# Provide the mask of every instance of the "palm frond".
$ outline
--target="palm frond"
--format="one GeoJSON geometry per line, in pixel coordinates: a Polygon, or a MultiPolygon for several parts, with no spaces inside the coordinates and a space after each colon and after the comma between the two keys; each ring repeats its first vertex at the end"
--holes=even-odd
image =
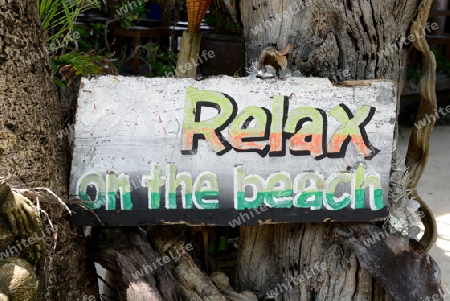
{"type": "Polygon", "coordinates": [[[102,56],[92,52],[86,53],[70,52],[60,56],[51,58],[53,67],[61,77],[62,81],[67,83],[69,86],[79,75],[98,74],[117,74],[117,70],[111,60],[112,54],[109,56],[102,56]]]}
{"type": "Polygon", "coordinates": [[[96,0],[37,0],[41,22],[43,27],[49,33],[48,43],[51,44],[57,39],[63,38],[68,32],[73,31],[74,24],[79,14],[91,8],[99,7],[99,2],[96,0]]]}
{"type": "Polygon", "coordinates": [[[78,77],[82,75],[95,74],[117,74],[117,70],[112,61],[112,55],[98,55],[104,50],[86,52],[78,52],[78,48],[70,49],[69,53],[64,52],[69,49],[66,42],[72,39],[70,34],[74,32],[75,23],[79,14],[91,8],[97,8],[101,5],[98,0],[36,0],[38,5],[41,22],[43,27],[47,32],[49,36],[47,40],[48,45],[56,44],[63,45],[61,51],[52,54],[51,59],[52,66],[55,74],[55,81],[58,86],[69,85],[78,77]]]}

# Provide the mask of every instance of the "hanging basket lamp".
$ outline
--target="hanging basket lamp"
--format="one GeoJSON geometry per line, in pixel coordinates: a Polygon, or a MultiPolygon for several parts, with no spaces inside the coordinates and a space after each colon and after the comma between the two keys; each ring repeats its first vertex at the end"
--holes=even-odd
{"type": "Polygon", "coordinates": [[[187,0],[188,18],[188,30],[183,32],[180,47],[176,69],[175,71],[176,77],[183,77],[194,78],[196,75],[196,70],[198,55],[200,48],[201,37],[199,33],[202,21],[212,2],[212,0],[187,0]]]}
{"type": "Polygon", "coordinates": [[[186,3],[187,3],[188,17],[188,31],[196,33],[199,32],[202,21],[212,2],[212,0],[187,0],[186,3]]]}

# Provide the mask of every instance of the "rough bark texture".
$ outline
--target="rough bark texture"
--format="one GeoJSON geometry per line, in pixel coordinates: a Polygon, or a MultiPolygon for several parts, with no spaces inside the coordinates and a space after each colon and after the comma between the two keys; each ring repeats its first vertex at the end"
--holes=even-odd
{"type": "MultiPolygon", "coordinates": [[[[242,0],[241,11],[245,31],[247,61],[256,61],[264,48],[271,46],[281,49],[291,42],[290,69],[298,69],[305,75],[328,77],[337,76],[347,69],[350,75],[347,79],[365,79],[382,78],[394,80],[402,84],[409,47],[398,46],[400,39],[406,35],[414,17],[419,1],[395,0],[382,1],[332,0],[297,1],[293,0],[242,0]],[[275,20],[285,11],[291,16],[282,21],[275,20]],[[262,25],[262,31],[256,35],[252,29],[262,25]],[[265,28],[265,20],[272,24],[265,28]]],[[[8,182],[21,187],[47,186],[63,196],[66,192],[67,180],[64,142],[66,138],[58,139],[56,133],[61,127],[60,112],[48,57],[44,52],[45,38],[39,23],[35,2],[20,0],[0,1],[0,158],[0,176],[11,176],[8,182]]],[[[237,282],[240,290],[252,290],[263,300],[269,290],[279,286],[283,291],[272,299],[279,300],[387,300],[385,293],[366,271],[360,267],[355,254],[335,238],[335,224],[284,224],[241,228],[237,282]],[[290,277],[304,275],[303,281],[291,282],[290,277]]],[[[45,300],[82,300],[84,296],[97,295],[96,279],[92,277],[92,263],[88,261],[81,229],[68,226],[63,208],[53,206],[46,209],[59,227],[57,246],[47,261],[50,273],[45,300]]],[[[136,300],[140,290],[146,290],[147,294],[154,292],[154,300],[213,300],[222,296],[201,272],[197,278],[204,287],[189,287],[189,271],[199,271],[189,258],[172,268],[157,270],[155,278],[149,275],[145,285],[130,278],[131,274],[120,274],[127,285],[123,287],[129,300],[136,300]],[[174,280],[171,286],[159,289],[160,284],[174,280]],[[179,293],[183,286],[193,294],[179,293]]],[[[129,270],[155,259],[156,253],[136,234],[126,236],[107,230],[104,240],[116,248],[106,250],[115,261],[108,261],[113,270],[128,264],[129,270]]],[[[159,250],[167,244],[169,239],[155,236],[155,243],[159,250]]]]}
{"type": "Polygon", "coordinates": [[[330,77],[337,74],[338,70],[348,70],[350,74],[349,80],[382,78],[402,82],[406,64],[408,51],[411,46],[404,46],[400,42],[401,37],[406,37],[420,1],[396,1],[392,0],[382,1],[333,0],[329,1],[319,0],[297,1],[291,0],[255,1],[241,1],[241,14],[244,27],[246,54],[246,61],[256,61],[263,49],[270,46],[282,49],[288,44],[292,44],[290,60],[290,66],[292,70],[298,69],[306,76],[330,77]],[[255,34],[256,26],[261,26],[262,30],[255,34]],[[288,17],[283,20],[283,12],[287,12],[288,17]]]}
{"type": "Polygon", "coordinates": [[[115,293],[117,293],[119,300],[185,300],[183,292],[168,267],[164,265],[162,267],[157,260],[159,254],[153,250],[146,240],[146,233],[143,234],[138,228],[119,228],[94,228],[93,235],[93,254],[95,259],[106,269],[110,272],[109,276],[115,293]],[[141,272],[141,274],[136,274],[136,272],[141,272]]]}
{"type": "Polygon", "coordinates": [[[248,289],[256,293],[259,299],[263,300],[270,291],[278,287],[279,295],[274,300],[384,300],[384,294],[379,285],[375,284],[368,272],[361,268],[356,257],[350,249],[342,246],[335,237],[333,224],[284,224],[280,225],[266,225],[257,227],[251,226],[241,227],[238,260],[238,272],[237,276],[238,290],[248,289]],[[298,285],[290,277],[296,277],[298,285]]]}
{"type": "MultiPolygon", "coordinates": [[[[408,36],[408,32],[420,1],[392,0],[386,1],[330,0],[297,1],[293,0],[253,1],[241,1],[241,14],[244,27],[246,50],[246,62],[256,61],[264,48],[271,46],[282,50],[289,42],[292,46],[288,67],[293,71],[298,69],[307,76],[329,77],[332,81],[371,79],[390,79],[398,82],[400,92],[402,87],[410,45],[404,46],[402,37],[408,36]],[[349,76],[342,79],[342,73],[347,70],[349,76]],[[255,31],[256,26],[260,26],[261,30],[255,31]],[[283,12],[287,13],[283,21],[283,12]]],[[[270,225],[259,227],[247,226],[240,229],[237,283],[240,290],[249,289],[255,292],[259,298],[264,298],[269,291],[277,286],[284,290],[273,300],[389,300],[387,295],[365,269],[361,268],[354,253],[335,239],[335,224],[290,224],[288,225],[270,225]],[[323,263],[326,268],[296,285],[287,286],[291,277],[295,277],[309,272],[317,263],[323,263]]]]}
{"type": "MultiPolygon", "coordinates": [[[[46,37],[41,26],[35,1],[11,0],[0,2],[0,176],[6,177],[8,182],[16,187],[27,188],[42,186],[48,187],[61,196],[67,195],[67,170],[66,151],[67,137],[58,138],[56,134],[61,128],[61,115],[56,87],[53,81],[52,72],[48,56],[44,49],[46,37]]],[[[56,249],[53,251],[53,238],[48,237],[46,265],[48,270],[47,288],[45,300],[81,300],[83,295],[97,295],[97,278],[89,277],[92,265],[88,263],[84,248],[85,243],[80,228],[71,227],[65,219],[66,211],[59,205],[40,204],[59,228],[56,249]]]]}
{"type": "MultiPolygon", "coordinates": [[[[173,273],[178,283],[181,287],[186,298],[183,300],[202,301],[255,301],[257,296],[249,291],[245,291],[238,293],[230,286],[228,276],[221,272],[214,272],[209,278],[198,266],[198,262],[193,259],[190,252],[183,255],[179,260],[174,260],[171,264],[170,269],[173,273]]],[[[170,226],[156,226],[149,227],[148,238],[159,252],[161,256],[166,255],[170,253],[175,254],[182,248],[180,241],[182,241],[184,246],[192,245],[188,238],[184,232],[180,232],[174,235],[174,228],[170,226]]]]}
{"type": "Polygon", "coordinates": [[[256,296],[250,292],[239,294],[234,291],[229,284],[227,276],[222,273],[215,274],[211,279],[202,271],[198,267],[189,253],[193,247],[191,243],[187,241],[182,232],[174,232],[177,227],[165,226],[151,226],[148,233],[136,227],[120,228],[93,228],[93,256],[108,272],[108,282],[112,287],[108,296],[116,296],[105,300],[124,300],[133,301],[142,300],[175,301],[187,300],[194,301],[256,301],[256,296]]]}

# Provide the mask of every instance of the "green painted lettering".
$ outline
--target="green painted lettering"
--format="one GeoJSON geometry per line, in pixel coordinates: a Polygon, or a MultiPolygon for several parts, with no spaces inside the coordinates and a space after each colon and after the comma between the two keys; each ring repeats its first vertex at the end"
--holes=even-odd
{"type": "Polygon", "coordinates": [[[297,176],[294,180],[294,191],[295,195],[294,200],[294,206],[302,208],[309,208],[312,210],[318,210],[322,208],[323,200],[323,193],[325,182],[323,176],[317,173],[312,172],[308,172],[297,176]]]}
{"type": "Polygon", "coordinates": [[[264,184],[265,182],[263,178],[258,175],[252,175],[246,176],[245,170],[244,166],[240,165],[234,168],[234,206],[236,210],[252,209],[256,208],[262,205],[264,201],[264,184]],[[246,186],[251,186],[253,190],[253,194],[250,198],[246,196],[246,186]]]}
{"type": "Polygon", "coordinates": [[[279,172],[269,176],[266,182],[265,189],[265,201],[268,206],[274,208],[288,208],[292,207],[293,201],[293,197],[292,182],[289,174],[285,172],[279,172]]]}
{"type": "Polygon", "coordinates": [[[364,208],[365,200],[365,191],[367,187],[369,190],[368,194],[369,196],[369,202],[371,210],[379,210],[384,208],[384,203],[381,183],[379,174],[368,174],[366,177],[364,166],[360,164],[356,169],[354,178],[353,183],[353,194],[351,208],[356,209],[364,208]]]}
{"type": "Polygon", "coordinates": [[[216,153],[227,151],[226,143],[220,135],[220,130],[226,127],[236,115],[236,104],[221,93],[216,91],[200,90],[189,86],[186,93],[182,139],[182,145],[181,149],[182,153],[188,154],[195,153],[197,149],[197,139],[203,136],[206,141],[216,153]],[[218,115],[213,118],[201,121],[201,110],[202,106],[217,108],[218,115]]]}
{"type": "Polygon", "coordinates": [[[194,195],[193,200],[198,209],[215,209],[219,208],[219,201],[216,199],[203,199],[206,198],[217,197],[219,194],[219,188],[217,178],[215,174],[211,172],[202,172],[197,178],[194,184],[194,195]]]}
{"type": "Polygon", "coordinates": [[[325,205],[327,209],[332,210],[340,210],[348,206],[351,202],[351,196],[349,193],[345,193],[340,197],[335,196],[337,186],[342,183],[351,183],[352,179],[352,175],[349,173],[339,173],[328,179],[325,190],[326,194],[326,200],[325,205]]]}
{"type": "Polygon", "coordinates": [[[142,187],[148,187],[148,198],[149,202],[148,209],[160,209],[160,198],[161,200],[160,187],[165,186],[165,177],[161,177],[161,169],[160,165],[156,164],[152,164],[151,169],[150,176],[146,175],[142,176],[142,187]]]}
{"type": "Polygon", "coordinates": [[[177,187],[181,185],[182,189],[181,188],[182,202],[183,209],[192,209],[192,177],[188,172],[176,173],[178,167],[174,164],[168,164],[167,169],[167,174],[166,197],[166,209],[177,209],[176,201],[176,197],[177,187]]]}
{"type": "Polygon", "coordinates": [[[380,151],[372,146],[367,137],[367,134],[364,127],[371,119],[375,111],[375,108],[367,106],[359,106],[354,116],[344,104],[339,105],[330,110],[330,114],[341,123],[340,127],[336,130],[330,140],[328,147],[329,156],[333,157],[338,155],[343,156],[345,153],[348,141],[347,138],[350,137],[350,141],[354,144],[356,151],[364,155],[364,158],[370,159],[380,151]]]}
{"type": "Polygon", "coordinates": [[[283,124],[284,118],[285,102],[284,97],[279,95],[274,95],[272,102],[272,117],[270,129],[270,154],[275,154],[283,152],[283,124]]]}
{"type": "Polygon", "coordinates": [[[77,194],[82,201],[85,206],[93,210],[97,209],[104,205],[106,201],[106,186],[104,178],[98,173],[87,173],[80,177],[77,184],[77,194]],[[95,199],[91,200],[86,191],[88,186],[92,186],[91,185],[95,187],[96,193],[95,199]]]}
{"type": "Polygon", "coordinates": [[[106,210],[116,210],[116,198],[118,190],[120,194],[120,210],[131,210],[133,206],[131,200],[130,192],[131,190],[129,176],[123,173],[118,175],[113,172],[106,174],[106,185],[107,197],[108,199],[106,205],[106,210]]]}
{"type": "Polygon", "coordinates": [[[248,150],[263,150],[266,146],[268,142],[258,141],[254,140],[262,140],[266,135],[266,131],[267,115],[263,108],[254,106],[250,106],[243,109],[236,117],[231,124],[228,132],[230,143],[235,149],[243,151],[248,150]],[[251,120],[256,124],[250,128],[247,123],[251,120]]]}
{"type": "Polygon", "coordinates": [[[303,108],[298,108],[289,113],[284,130],[284,131],[292,136],[289,141],[289,147],[292,153],[299,155],[306,153],[314,157],[319,157],[323,155],[324,140],[327,137],[323,137],[324,125],[324,118],[318,109],[310,107],[301,107],[303,108]]]}

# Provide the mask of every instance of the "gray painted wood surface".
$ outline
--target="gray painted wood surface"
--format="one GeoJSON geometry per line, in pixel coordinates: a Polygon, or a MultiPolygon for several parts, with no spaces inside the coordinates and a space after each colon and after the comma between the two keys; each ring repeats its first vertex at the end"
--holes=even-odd
{"type": "MultiPolygon", "coordinates": [[[[264,80],[248,78],[214,77],[198,81],[194,79],[142,78],[115,76],[104,76],[90,79],[82,78],[75,127],[75,137],[70,184],[70,195],[76,199],[81,181],[86,174],[98,172],[104,179],[107,173],[128,175],[130,184],[132,209],[121,207],[120,198],[112,210],[105,210],[104,204],[96,211],[104,225],[139,225],[155,223],[228,224],[235,218],[246,224],[256,224],[266,222],[320,222],[330,218],[336,221],[364,221],[380,219],[387,215],[387,201],[394,129],[396,117],[396,88],[394,83],[389,81],[376,81],[364,86],[344,87],[333,86],[327,79],[311,78],[297,78],[264,80]],[[222,93],[236,102],[238,115],[245,108],[250,106],[263,107],[272,115],[272,123],[282,123],[272,107],[275,94],[283,97],[288,108],[284,120],[297,108],[310,107],[322,110],[326,117],[326,143],[323,156],[301,155],[291,153],[289,149],[289,139],[284,139],[286,151],[284,155],[277,153],[238,152],[234,148],[220,155],[203,139],[198,139],[198,148],[195,154],[182,153],[183,129],[185,118],[185,105],[188,86],[201,91],[210,90],[222,93]],[[294,185],[296,176],[313,172],[322,175],[326,181],[340,172],[353,176],[359,163],[364,166],[365,174],[379,174],[385,208],[378,210],[371,209],[368,199],[370,193],[367,188],[364,208],[353,210],[350,205],[340,210],[332,210],[323,204],[320,209],[300,208],[293,205],[288,208],[267,208],[235,210],[236,182],[235,169],[239,166],[244,166],[246,176],[254,174],[267,181],[268,177],[277,173],[284,173],[294,185]],[[202,172],[209,172],[217,178],[218,192],[216,209],[200,209],[202,202],[193,202],[192,209],[183,209],[179,190],[175,209],[167,209],[164,198],[166,181],[160,191],[161,201],[159,209],[149,209],[148,192],[142,185],[143,176],[149,176],[152,164],[161,167],[161,176],[166,176],[168,164],[176,164],[177,173],[186,172],[191,175],[193,185],[202,172]],[[369,158],[356,150],[353,140],[349,142],[343,158],[335,158],[327,152],[331,138],[341,124],[329,111],[343,103],[353,115],[362,106],[372,107],[374,112],[367,124],[363,126],[371,145],[379,151],[369,158]]],[[[77,224],[96,224],[96,220],[88,210],[77,207],[73,222],[77,224]]],[[[213,108],[201,107],[200,122],[214,117],[219,113],[213,108]]],[[[335,196],[340,197],[344,193],[351,193],[350,183],[336,186],[335,196]]],[[[219,141],[229,141],[228,126],[220,131],[223,137],[219,141]]],[[[265,204],[274,207],[273,203],[281,199],[273,198],[271,203],[266,200],[265,204]]],[[[247,186],[247,196],[252,196],[251,189],[247,186]]],[[[249,124],[250,128],[255,125],[254,121],[249,124]]],[[[203,204],[208,202],[206,197],[203,204]]]]}

